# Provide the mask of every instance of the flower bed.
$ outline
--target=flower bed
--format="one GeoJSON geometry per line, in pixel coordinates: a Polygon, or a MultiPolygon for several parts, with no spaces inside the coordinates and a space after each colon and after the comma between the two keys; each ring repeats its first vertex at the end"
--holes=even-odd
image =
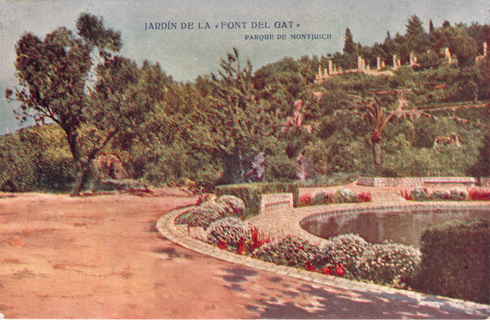
{"type": "Polygon", "coordinates": [[[436,190],[431,191],[426,188],[415,188],[409,191],[407,190],[399,190],[398,194],[407,200],[424,201],[490,201],[490,190],[487,189],[473,188],[468,191],[463,188],[455,188],[448,190],[444,189],[436,190]]]}
{"type": "Polygon", "coordinates": [[[314,245],[303,239],[289,235],[275,240],[261,232],[255,227],[247,227],[242,223],[227,218],[218,221],[210,227],[210,231],[206,239],[201,239],[210,244],[215,245],[224,250],[247,256],[264,261],[328,275],[338,276],[360,281],[364,281],[401,288],[406,288],[410,278],[415,271],[420,262],[420,251],[412,247],[394,243],[376,244],[370,244],[357,235],[350,234],[337,236],[330,239],[327,245],[314,245]]]}
{"type": "Polygon", "coordinates": [[[343,188],[339,188],[333,192],[328,192],[322,189],[318,189],[312,194],[307,193],[300,195],[299,200],[299,205],[301,206],[318,205],[334,203],[355,203],[366,202],[371,201],[372,197],[371,193],[367,192],[362,192],[358,194],[352,190],[343,188]]]}

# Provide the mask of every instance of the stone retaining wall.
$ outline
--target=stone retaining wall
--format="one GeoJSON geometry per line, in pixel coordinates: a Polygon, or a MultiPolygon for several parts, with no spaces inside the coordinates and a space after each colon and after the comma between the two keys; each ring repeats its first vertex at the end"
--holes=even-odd
{"type": "Polygon", "coordinates": [[[362,186],[385,187],[422,187],[430,185],[464,184],[462,185],[472,186],[479,185],[479,180],[483,180],[478,178],[470,177],[422,177],[400,178],[389,178],[367,177],[359,177],[357,180],[357,184],[362,186]]]}
{"type": "Polygon", "coordinates": [[[293,208],[293,193],[279,193],[277,194],[267,194],[261,196],[261,213],[263,213],[278,210],[285,210],[293,208]]]}

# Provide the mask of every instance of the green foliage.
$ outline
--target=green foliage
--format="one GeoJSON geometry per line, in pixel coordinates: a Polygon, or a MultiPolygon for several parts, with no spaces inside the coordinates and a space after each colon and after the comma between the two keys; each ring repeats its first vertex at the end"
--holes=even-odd
{"type": "Polygon", "coordinates": [[[490,253],[490,222],[484,218],[464,221],[455,220],[439,225],[433,226],[423,232],[421,239],[421,261],[420,268],[411,283],[412,288],[426,293],[473,301],[486,304],[490,303],[490,267],[489,263],[490,253]]]}
{"type": "Polygon", "coordinates": [[[229,217],[214,221],[208,228],[209,232],[206,241],[211,244],[216,245],[220,242],[226,243],[228,247],[238,248],[238,245],[241,240],[244,241],[249,237],[245,223],[241,220],[233,217],[229,217]]]}
{"type": "Polygon", "coordinates": [[[490,117],[481,100],[490,98],[490,58],[474,63],[476,55],[481,55],[483,41],[490,42],[490,26],[474,23],[470,25],[445,23],[442,27],[430,27],[430,34],[426,33],[420,19],[413,14],[406,22],[406,33],[393,36],[388,33],[383,43],[365,46],[354,42],[352,33],[346,28],[343,53],[337,52],[320,58],[304,56],[298,59],[287,57],[253,71],[251,62],[241,63],[237,48],[221,60],[219,74],[201,75],[194,82],[176,83],[157,65],[144,61],[140,68],[131,60],[111,55],[122,47],[119,33],[103,27],[102,19],[83,13],[77,21],[77,34],[61,27],[41,39],[31,33],[22,36],[16,46],[19,87],[5,92],[10,99],[18,101],[17,116],[22,120],[32,117],[41,124],[47,117],[62,128],[67,148],[59,158],[56,151],[45,152],[40,161],[19,151],[15,167],[6,165],[10,176],[4,183],[14,190],[33,190],[44,184],[65,190],[71,183],[74,192],[90,186],[90,163],[104,147],[118,154],[131,179],[143,179],[153,186],[198,185],[211,191],[216,184],[254,181],[246,176],[257,153],[265,156],[265,176],[255,180],[273,182],[292,182],[298,180],[297,156],[302,155],[312,163],[315,175],[300,183],[304,185],[340,184],[353,181],[359,176],[434,176],[489,175],[488,138],[482,134],[490,117]],[[373,66],[379,55],[390,65],[393,53],[406,60],[410,52],[415,52],[420,66],[413,68],[398,68],[392,76],[376,76],[360,73],[352,73],[331,77],[320,84],[312,84],[319,66],[326,68],[329,59],[345,70],[354,67],[358,54],[373,66]],[[293,117],[297,100],[303,100],[302,125],[283,132],[286,117],[293,117]],[[447,145],[434,148],[434,140],[456,134],[462,146],[447,145]],[[369,114],[357,104],[375,96],[380,107],[369,114]],[[400,118],[397,90],[404,90],[406,117],[400,118]],[[445,64],[443,47],[448,47],[458,63],[445,64]],[[36,166],[44,173],[38,177],[21,174],[36,166]],[[477,101],[480,107],[452,108],[477,101]],[[73,170],[79,173],[78,180],[73,184],[73,170]],[[72,160],[65,158],[67,150],[72,154],[72,160]]]}
{"type": "Polygon", "coordinates": [[[468,193],[465,189],[459,188],[454,188],[450,190],[450,199],[457,201],[467,200],[468,198],[468,193]]]}
{"type": "Polygon", "coordinates": [[[307,241],[294,236],[285,236],[287,237],[263,245],[257,250],[253,252],[253,257],[267,262],[271,262],[277,264],[304,269],[306,262],[312,261],[318,254],[318,248],[307,241]]]}
{"type": "Polygon", "coordinates": [[[200,205],[184,213],[175,219],[175,224],[186,224],[190,227],[201,227],[206,229],[215,221],[221,219],[225,216],[225,212],[223,206],[214,201],[206,201],[200,205]]]}
{"type": "Polygon", "coordinates": [[[103,27],[102,20],[94,16],[82,13],[77,21],[78,37],[64,27],[47,34],[43,41],[31,33],[24,34],[16,45],[17,60],[15,64],[20,88],[6,90],[7,98],[18,101],[20,105],[16,111],[18,117],[23,121],[32,116],[37,123],[44,123],[46,117],[57,124],[65,131],[68,144],[79,174],[77,181],[74,185],[72,193],[78,195],[90,175],[90,164],[102,148],[106,147],[112,138],[127,127],[135,126],[144,113],[139,107],[143,105],[137,98],[138,71],[135,64],[126,59],[112,56],[111,51],[118,51],[121,47],[120,33],[103,27]],[[103,59],[103,63],[95,64],[91,56],[97,51],[103,59]],[[88,82],[93,76],[97,79],[94,88],[88,82]]]}
{"type": "Polygon", "coordinates": [[[331,200],[331,202],[336,203],[353,203],[358,202],[358,198],[357,194],[353,191],[349,189],[339,188],[333,193],[331,200]]]}
{"type": "Polygon", "coordinates": [[[446,190],[434,190],[430,195],[429,200],[435,201],[448,200],[450,199],[450,192],[446,190]]]}
{"type": "Polygon", "coordinates": [[[246,208],[245,203],[241,199],[234,196],[228,195],[224,195],[219,197],[216,201],[218,204],[222,206],[224,211],[224,215],[227,216],[244,217],[245,210],[246,208]]]}
{"type": "Polygon", "coordinates": [[[407,46],[409,51],[418,52],[426,52],[429,44],[429,36],[425,32],[422,22],[418,16],[412,15],[407,21],[405,38],[405,42],[407,46]]]}
{"type": "Polygon", "coordinates": [[[299,170],[299,166],[297,162],[293,159],[288,158],[287,154],[280,154],[275,156],[270,156],[266,158],[266,181],[270,182],[274,182],[291,183],[297,181],[297,175],[299,170]]]}
{"type": "Polygon", "coordinates": [[[325,190],[319,189],[312,194],[311,198],[311,202],[314,204],[325,204],[329,202],[331,198],[331,194],[326,192],[325,190]]]}
{"type": "Polygon", "coordinates": [[[352,276],[356,274],[357,263],[369,246],[369,243],[359,236],[354,234],[344,234],[329,239],[329,244],[324,247],[321,251],[320,259],[315,262],[321,267],[328,264],[334,264],[337,262],[341,262],[343,266],[351,274],[347,276],[352,276]]]}
{"type": "Polygon", "coordinates": [[[0,138],[0,191],[41,191],[64,192],[68,191],[75,179],[76,175],[75,167],[63,132],[59,127],[52,125],[48,125],[40,127],[32,127],[23,129],[13,134],[4,136],[0,138]]]}
{"type": "Polygon", "coordinates": [[[256,215],[260,214],[261,195],[265,194],[282,193],[293,193],[293,202],[294,206],[297,206],[299,202],[299,192],[298,185],[294,184],[278,183],[251,183],[249,184],[227,185],[217,186],[215,190],[216,197],[220,197],[224,195],[231,195],[241,199],[244,203],[246,208],[245,212],[245,216],[256,215]]]}
{"type": "Polygon", "coordinates": [[[390,243],[385,244],[372,245],[365,248],[361,258],[356,265],[356,269],[361,279],[367,280],[379,284],[387,284],[405,287],[410,282],[420,263],[420,251],[414,248],[398,244],[390,243]]]}
{"type": "Polygon", "coordinates": [[[428,201],[430,196],[428,190],[424,188],[416,188],[412,190],[411,189],[410,194],[411,198],[416,201],[428,201]]]}

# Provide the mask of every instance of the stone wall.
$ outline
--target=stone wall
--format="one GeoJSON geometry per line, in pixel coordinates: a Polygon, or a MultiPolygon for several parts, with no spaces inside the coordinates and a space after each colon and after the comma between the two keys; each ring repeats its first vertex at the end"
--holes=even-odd
{"type": "Polygon", "coordinates": [[[460,184],[471,186],[479,185],[479,179],[471,177],[422,177],[400,178],[389,178],[367,177],[359,177],[357,180],[357,184],[362,186],[385,187],[422,187],[432,185],[437,185],[460,184]]]}

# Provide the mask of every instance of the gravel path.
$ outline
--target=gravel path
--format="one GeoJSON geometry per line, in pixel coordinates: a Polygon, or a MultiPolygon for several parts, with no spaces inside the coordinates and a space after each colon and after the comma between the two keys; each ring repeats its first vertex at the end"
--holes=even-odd
{"type": "Polygon", "coordinates": [[[143,197],[125,194],[75,198],[62,195],[22,194],[9,197],[0,194],[0,312],[7,318],[401,318],[483,318],[479,315],[415,304],[409,300],[391,300],[382,294],[376,295],[321,285],[268,271],[263,271],[213,258],[182,247],[162,236],[155,228],[156,219],[173,209],[193,204],[197,199],[173,189],[143,197]]]}

